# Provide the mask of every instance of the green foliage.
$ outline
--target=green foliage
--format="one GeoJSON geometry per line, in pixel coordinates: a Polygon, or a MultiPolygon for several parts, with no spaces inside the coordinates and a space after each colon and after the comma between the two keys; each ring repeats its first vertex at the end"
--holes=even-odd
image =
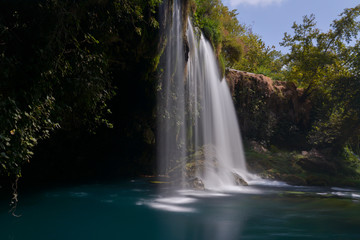
{"type": "Polygon", "coordinates": [[[274,47],[270,47],[266,46],[259,36],[252,32],[251,28],[243,24],[240,24],[237,18],[238,13],[234,10],[230,10],[219,0],[195,0],[195,9],[193,14],[195,25],[201,29],[207,39],[211,41],[218,56],[222,53],[226,67],[234,68],[240,70],[257,73],[260,72],[277,79],[282,79],[281,67],[283,66],[281,58],[281,53],[275,50],[274,47]]]}
{"type": "Polygon", "coordinates": [[[312,13],[312,15],[304,17],[302,24],[294,23],[292,27],[294,30],[294,36],[290,36],[286,32],[283,41],[280,45],[291,48],[291,52],[285,56],[285,62],[287,65],[288,71],[286,76],[287,80],[295,82],[300,86],[306,88],[306,91],[310,91],[323,84],[324,77],[329,78],[329,77],[336,78],[337,74],[345,71],[336,59],[336,55],[333,48],[323,43],[331,41],[328,34],[320,34],[320,30],[316,28],[315,16],[312,13]]]}
{"type": "Polygon", "coordinates": [[[116,14],[117,17],[126,24],[132,24],[136,33],[141,36],[144,29],[143,26],[144,23],[151,26],[151,27],[158,28],[159,24],[155,17],[157,7],[158,7],[162,0],[151,0],[147,1],[141,0],[135,0],[131,1],[127,0],[114,0],[113,2],[116,14]]]}
{"type": "Polygon", "coordinates": [[[290,47],[290,53],[285,56],[285,61],[287,68],[286,75],[286,79],[294,82],[304,89],[303,99],[309,98],[313,103],[313,126],[308,136],[310,143],[318,148],[331,148],[333,152],[337,152],[342,151],[348,142],[359,134],[360,120],[359,102],[360,98],[359,86],[359,40],[356,40],[360,30],[360,5],[353,8],[347,9],[341,14],[341,18],[333,21],[332,29],[325,33],[316,28],[315,15],[305,16],[302,24],[293,23],[294,35],[292,36],[286,33],[281,44],[286,47],[290,47]]]}
{"type": "Polygon", "coordinates": [[[0,175],[21,176],[21,166],[29,161],[38,142],[50,136],[51,132],[60,127],[70,132],[84,129],[92,133],[101,125],[113,127],[110,117],[109,100],[114,99],[115,93],[122,94],[126,91],[118,86],[130,84],[121,82],[124,78],[128,81],[127,75],[118,73],[127,69],[130,64],[141,62],[144,70],[138,69],[144,75],[138,76],[139,81],[148,81],[150,72],[154,70],[158,62],[156,53],[157,47],[153,40],[156,36],[159,27],[156,10],[162,0],[116,0],[72,1],[46,0],[44,1],[6,1],[0,3],[0,113],[0,175]]]}
{"type": "Polygon", "coordinates": [[[5,175],[3,174],[14,175],[20,178],[21,174],[20,168],[23,163],[28,162],[33,154],[32,150],[39,140],[47,138],[54,129],[59,128],[59,124],[51,122],[50,115],[54,107],[54,98],[48,97],[41,102],[33,103],[27,107],[26,111],[19,109],[15,101],[9,98],[0,102],[0,106],[2,110],[2,114],[0,117],[1,128],[0,141],[0,157],[1,163],[0,174],[5,175]]]}
{"type": "Polygon", "coordinates": [[[246,71],[256,73],[262,73],[267,76],[272,77],[276,77],[277,80],[282,80],[282,69],[281,71],[283,65],[282,60],[282,56],[280,52],[276,51],[274,47],[270,47],[265,44],[258,35],[254,34],[250,29],[248,33],[242,37],[245,47],[244,57],[234,66],[236,69],[240,69],[246,71]]]}
{"type": "Polygon", "coordinates": [[[284,181],[290,184],[298,185],[337,186],[350,186],[359,187],[360,169],[360,162],[358,156],[353,153],[351,149],[347,148],[345,149],[344,156],[345,160],[343,164],[333,164],[327,161],[317,166],[310,164],[305,164],[317,161],[315,156],[311,156],[310,152],[300,153],[299,152],[275,151],[257,152],[245,145],[245,154],[249,165],[249,169],[261,176],[266,178],[284,181]],[[327,169],[328,166],[332,166],[332,168],[327,169]],[[333,167],[336,167],[335,172],[333,167]],[[330,170],[331,173],[326,172],[330,170]]]}
{"type": "Polygon", "coordinates": [[[207,39],[212,43],[215,50],[219,48],[221,43],[221,24],[219,11],[223,6],[220,0],[195,0],[196,10],[193,15],[195,25],[201,29],[207,39]]]}
{"type": "Polygon", "coordinates": [[[225,75],[226,67],[224,58],[222,54],[221,54],[218,59],[219,59],[219,62],[220,72],[224,78],[225,75]]]}
{"type": "Polygon", "coordinates": [[[227,67],[234,67],[234,64],[238,62],[242,59],[244,52],[244,45],[242,41],[239,38],[235,37],[229,37],[223,41],[222,53],[226,56],[226,59],[227,67]]]}
{"type": "Polygon", "coordinates": [[[332,80],[352,73],[356,69],[350,66],[354,66],[354,59],[357,54],[357,50],[359,43],[357,42],[352,46],[345,44],[350,42],[356,37],[359,32],[359,24],[356,20],[360,14],[360,5],[351,9],[347,9],[341,14],[342,18],[333,22],[331,31],[322,34],[316,26],[315,16],[313,14],[309,16],[304,16],[302,24],[294,23],[292,27],[294,31],[293,37],[286,33],[281,44],[283,46],[290,47],[291,52],[285,56],[285,62],[288,68],[287,75],[287,79],[297,83],[309,92],[317,88],[324,88],[328,87],[328,82],[332,80]]]}
{"type": "Polygon", "coordinates": [[[328,117],[327,121],[322,121],[322,119],[321,119],[317,121],[313,124],[313,128],[309,135],[309,140],[312,145],[315,146],[322,148],[330,147],[334,145],[334,143],[338,136],[342,134],[341,130],[341,126],[344,120],[344,112],[339,110],[342,110],[340,109],[334,109],[334,112],[328,113],[330,114],[328,117]]]}
{"type": "Polygon", "coordinates": [[[346,161],[346,164],[348,168],[354,170],[354,169],[358,172],[356,173],[360,173],[360,159],[358,153],[358,149],[357,149],[354,151],[351,146],[352,145],[348,145],[344,147],[343,156],[346,161]]]}

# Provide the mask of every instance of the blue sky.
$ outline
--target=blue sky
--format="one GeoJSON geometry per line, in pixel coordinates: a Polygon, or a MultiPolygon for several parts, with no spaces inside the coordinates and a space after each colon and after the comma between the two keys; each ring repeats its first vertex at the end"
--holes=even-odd
{"type": "Polygon", "coordinates": [[[346,8],[350,8],[354,7],[360,3],[360,0],[222,0],[223,4],[229,7],[229,9],[237,9],[239,22],[252,26],[253,32],[261,36],[264,41],[267,45],[274,45],[277,50],[281,50],[284,54],[287,50],[287,49],[280,47],[278,42],[281,42],[285,32],[292,34],[293,32],[291,28],[295,20],[298,24],[302,22],[302,17],[314,13],[317,21],[317,27],[324,31],[328,31],[333,20],[339,18],[339,14],[346,8]]]}

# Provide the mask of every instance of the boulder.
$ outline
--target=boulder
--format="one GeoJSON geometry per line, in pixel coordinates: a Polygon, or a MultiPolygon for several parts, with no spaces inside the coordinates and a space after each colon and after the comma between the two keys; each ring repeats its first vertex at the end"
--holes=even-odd
{"type": "Polygon", "coordinates": [[[233,176],[235,180],[236,185],[241,186],[248,186],[248,184],[239,174],[232,172],[233,176]]]}
{"type": "Polygon", "coordinates": [[[313,149],[309,152],[308,152],[302,154],[303,157],[299,160],[298,164],[304,169],[307,171],[322,173],[335,174],[337,173],[337,168],[335,163],[328,161],[326,157],[320,152],[317,150],[313,149]]]}

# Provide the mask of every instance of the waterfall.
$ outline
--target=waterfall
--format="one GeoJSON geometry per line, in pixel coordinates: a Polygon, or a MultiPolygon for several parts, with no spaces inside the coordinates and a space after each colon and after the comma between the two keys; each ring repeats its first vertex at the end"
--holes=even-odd
{"type": "MultiPolygon", "coordinates": [[[[174,0],[170,28],[167,23],[166,36],[167,46],[163,55],[162,67],[163,71],[159,74],[162,80],[159,84],[158,89],[157,133],[157,153],[159,173],[165,175],[170,170],[176,166],[182,169],[185,167],[185,161],[180,161],[186,157],[186,136],[185,132],[186,128],[185,115],[185,90],[184,77],[185,59],[182,32],[181,9],[179,0],[174,0]],[[177,166],[180,162],[180,166],[177,166]]],[[[181,178],[181,185],[185,181],[183,175],[181,178]]]]}
{"type": "Polygon", "coordinates": [[[158,104],[158,160],[160,174],[170,175],[179,187],[187,187],[191,181],[199,182],[209,189],[220,189],[236,185],[239,178],[248,179],[251,175],[247,172],[240,132],[232,99],[229,89],[225,80],[221,78],[216,57],[211,45],[199,30],[195,30],[188,18],[186,36],[183,32],[183,24],[181,20],[181,9],[179,0],[174,1],[171,26],[167,30],[167,46],[164,53],[163,68],[159,85],[158,104]],[[185,36],[187,45],[183,44],[185,36]]]}

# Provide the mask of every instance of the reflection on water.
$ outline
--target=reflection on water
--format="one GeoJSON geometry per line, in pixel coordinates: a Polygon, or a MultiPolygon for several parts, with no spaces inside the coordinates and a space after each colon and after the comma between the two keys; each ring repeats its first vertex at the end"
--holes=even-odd
{"type": "Polygon", "coordinates": [[[17,213],[23,216],[19,218],[12,217],[8,212],[8,202],[2,202],[0,206],[0,239],[130,239],[183,240],[194,239],[198,240],[219,239],[223,240],[242,239],[360,239],[360,231],[359,227],[360,217],[360,191],[355,189],[332,188],[296,187],[280,184],[270,184],[262,185],[258,183],[252,186],[235,189],[226,189],[221,192],[184,190],[180,191],[171,191],[164,185],[160,195],[156,185],[149,184],[145,181],[137,181],[107,185],[87,185],[68,188],[62,188],[20,196],[20,203],[17,213]]]}
{"type": "Polygon", "coordinates": [[[184,205],[192,203],[196,201],[196,199],[187,197],[167,197],[163,198],[158,198],[153,200],[142,202],[153,208],[167,211],[176,212],[184,212],[182,213],[189,212],[196,212],[196,209],[194,208],[184,206],[184,205]]]}

